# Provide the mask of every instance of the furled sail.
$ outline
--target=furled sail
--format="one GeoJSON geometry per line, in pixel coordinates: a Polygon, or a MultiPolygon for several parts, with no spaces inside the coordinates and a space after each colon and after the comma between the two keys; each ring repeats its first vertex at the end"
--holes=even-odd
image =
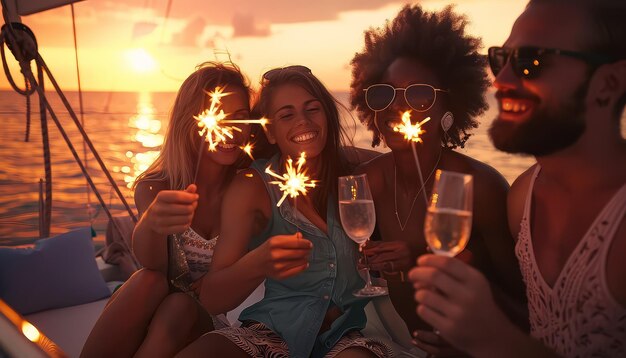
{"type": "Polygon", "coordinates": [[[29,15],[65,5],[81,1],[83,0],[39,0],[35,1],[29,0],[4,0],[4,1],[9,9],[9,14],[13,8],[15,13],[21,16],[29,15]]]}

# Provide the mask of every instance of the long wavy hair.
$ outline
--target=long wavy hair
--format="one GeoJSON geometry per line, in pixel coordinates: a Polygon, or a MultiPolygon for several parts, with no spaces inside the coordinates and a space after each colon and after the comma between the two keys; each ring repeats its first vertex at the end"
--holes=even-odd
{"type": "MultiPolygon", "coordinates": [[[[341,120],[338,108],[343,105],[336,99],[332,95],[319,79],[309,72],[296,71],[286,68],[272,75],[271,81],[265,79],[262,83],[255,109],[260,114],[272,120],[269,116],[269,105],[276,89],[280,86],[286,84],[294,84],[303,88],[313,96],[320,101],[327,120],[328,135],[326,143],[320,155],[322,170],[316,179],[320,180],[319,187],[319,195],[313,202],[319,214],[325,214],[328,197],[336,194],[336,184],[339,176],[348,174],[348,164],[341,148],[350,143],[345,130],[341,124],[341,120]]],[[[276,146],[274,151],[280,151],[276,146]]]]}
{"type": "Polygon", "coordinates": [[[449,138],[443,140],[444,145],[451,148],[462,147],[470,135],[470,130],[478,126],[477,118],[488,108],[484,95],[490,85],[486,71],[486,58],[478,53],[482,46],[481,39],[466,34],[465,29],[468,22],[466,17],[455,13],[451,5],[439,12],[426,12],[418,5],[405,5],[391,22],[380,28],[371,28],[365,32],[365,47],[363,52],[357,53],[352,61],[351,105],[357,112],[360,120],[373,134],[372,148],[381,143],[381,135],[374,123],[374,113],[366,104],[363,90],[375,83],[379,83],[388,67],[398,58],[405,57],[416,60],[431,68],[442,82],[442,87],[449,90],[450,94],[446,97],[449,110],[454,114],[454,124],[448,131],[449,138]]]}
{"type": "Polygon", "coordinates": [[[218,86],[227,89],[242,89],[250,103],[251,91],[249,82],[236,65],[231,63],[205,62],[197,67],[195,71],[183,82],[177,94],[171,113],[168,127],[160,154],[147,170],[140,174],[133,184],[133,188],[142,180],[159,180],[166,181],[171,189],[182,190],[193,182],[201,139],[198,135],[197,121],[193,117],[203,111],[207,104],[207,92],[212,91],[218,86]]]}

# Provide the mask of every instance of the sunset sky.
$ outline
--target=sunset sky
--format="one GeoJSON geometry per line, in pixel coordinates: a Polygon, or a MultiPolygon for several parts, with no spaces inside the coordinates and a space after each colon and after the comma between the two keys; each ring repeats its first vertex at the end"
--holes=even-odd
{"type": "MultiPolygon", "coordinates": [[[[306,64],[332,91],[348,90],[351,77],[349,63],[354,54],[363,48],[363,32],[370,27],[377,27],[395,16],[405,1],[379,0],[240,0],[214,1],[172,0],[169,18],[165,17],[168,0],[88,0],[74,4],[78,43],[78,52],[83,90],[105,91],[176,91],[184,78],[191,73],[196,65],[207,60],[225,60],[224,52],[228,49],[233,59],[256,85],[261,74],[269,68],[294,64],[306,64]]],[[[71,10],[69,5],[21,18],[36,34],[42,55],[64,89],[72,90],[77,88],[71,10]]],[[[528,0],[460,0],[454,1],[426,0],[421,2],[424,7],[431,10],[440,9],[450,3],[457,3],[457,11],[467,14],[471,22],[469,32],[483,38],[485,47],[501,44],[505,40],[516,17],[521,13],[528,0]]],[[[22,81],[14,59],[9,55],[10,66],[19,83],[22,81]]],[[[8,89],[9,85],[4,73],[0,73],[0,89],[8,89]]]]}

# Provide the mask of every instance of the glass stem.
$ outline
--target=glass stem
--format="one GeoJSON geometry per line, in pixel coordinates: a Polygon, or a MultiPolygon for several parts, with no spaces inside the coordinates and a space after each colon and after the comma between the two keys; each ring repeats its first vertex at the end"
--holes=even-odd
{"type": "Polygon", "coordinates": [[[367,240],[365,243],[360,245],[360,249],[363,255],[364,259],[365,267],[366,283],[365,287],[368,288],[373,286],[372,284],[370,272],[368,262],[367,256],[364,251],[364,248],[367,242],[367,240]]]}

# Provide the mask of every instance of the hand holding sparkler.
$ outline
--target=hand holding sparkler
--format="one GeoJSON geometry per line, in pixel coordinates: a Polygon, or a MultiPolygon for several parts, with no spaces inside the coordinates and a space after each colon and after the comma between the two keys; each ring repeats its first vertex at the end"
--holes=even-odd
{"type": "Polygon", "coordinates": [[[191,184],[184,190],[162,190],[158,192],[145,212],[142,216],[141,222],[146,225],[149,230],[158,235],[168,235],[181,233],[191,226],[195,210],[198,204],[199,197],[197,193],[197,185],[191,184]]]}
{"type": "Polygon", "coordinates": [[[280,235],[272,236],[256,249],[252,252],[258,257],[261,264],[260,270],[267,277],[279,280],[291,277],[305,270],[309,267],[309,258],[313,245],[310,240],[304,240],[302,234],[298,232],[297,233],[288,235],[280,235]]]}

